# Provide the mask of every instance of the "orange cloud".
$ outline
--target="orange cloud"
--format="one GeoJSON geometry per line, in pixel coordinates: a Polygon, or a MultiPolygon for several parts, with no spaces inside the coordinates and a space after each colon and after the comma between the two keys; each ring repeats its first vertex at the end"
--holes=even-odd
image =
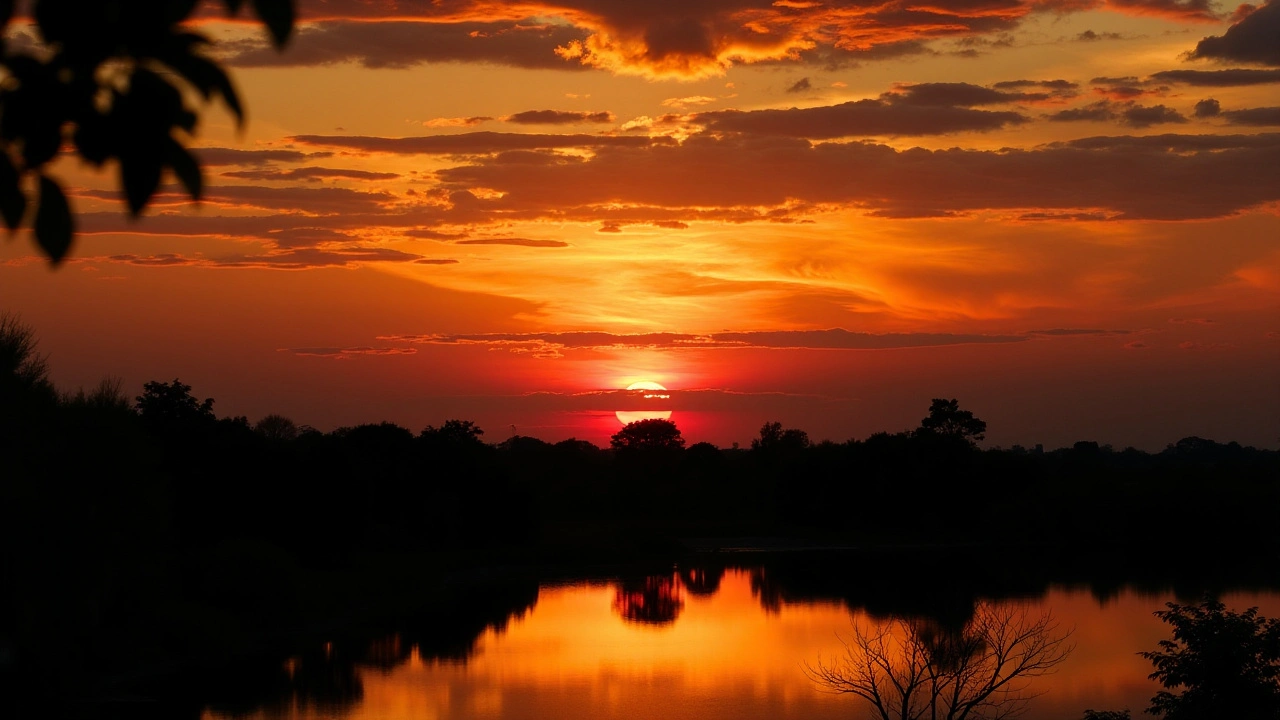
{"type": "MultiPolygon", "coordinates": [[[[762,134],[744,125],[739,132],[694,135],[682,143],[641,137],[522,135],[491,133],[405,138],[304,136],[299,141],[360,150],[432,155],[463,146],[476,156],[456,158],[433,174],[434,187],[410,197],[390,191],[326,187],[213,186],[207,198],[229,214],[168,210],[186,197],[170,187],[156,197],[157,212],[135,223],[114,212],[81,212],[80,232],[256,239],[273,248],[332,247],[396,240],[466,240],[478,228],[541,221],[585,223],[613,232],[637,224],[677,231],[695,222],[800,224],[827,213],[852,210],[883,218],[946,217],[981,211],[1007,211],[1013,219],[1045,221],[1172,220],[1229,216],[1280,201],[1280,181],[1272,169],[1280,164],[1280,134],[1099,136],[1027,149],[977,150],[901,150],[870,142],[813,142],[805,138],[762,134]],[[567,155],[546,150],[508,149],[523,144],[533,148],[591,146],[591,153],[567,155]]],[[[812,124],[807,111],[771,111],[781,127],[800,135],[812,124]]],[[[469,244],[514,244],[502,230],[469,244]]],[[[75,191],[78,198],[114,199],[117,193],[92,189],[75,191]]],[[[752,118],[754,112],[710,118],[752,118]]]]}
{"type": "Polygon", "coordinates": [[[144,256],[129,254],[106,256],[105,260],[113,262],[146,267],[167,267],[190,266],[230,268],[251,268],[301,270],[325,267],[353,267],[369,263],[384,262],[412,262],[422,264],[455,264],[457,260],[425,257],[387,248],[349,247],[327,249],[315,248],[301,248],[274,250],[258,255],[231,255],[214,258],[184,256],[176,254],[163,254],[144,256]]]}
{"type": "Polygon", "coordinates": [[[802,62],[835,66],[928,51],[922,43],[938,38],[979,36],[1013,30],[1027,16],[1036,11],[1073,12],[1104,7],[1121,13],[1190,22],[1219,21],[1209,0],[897,0],[871,4],[856,2],[778,2],[754,0],[620,2],[616,0],[549,0],[542,2],[497,2],[493,0],[381,1],[333,0],[311,10],[288,53],[275,53],[259,41],[243,41],[226,47],[228,62],[242,66],[289,65],[293,66],[355,62],[368,67],[404,67],[423,62],[483,62],[530,68],[593,68],[646,77],[690,79],[720,74],[733,65],[766,62],[802,62]]]}
{"type": "Polygon", "coordinates": [[[606,111],[592,112],[545,110],[535,110],[516,113],[504,118],[504,122],[519,124],[534,125],[564,125],[590,123],[601,124],[613,123],[615,119],[613,113],[606,111]]]}
{"type": "Polygon", "coordinates": [[[422,125],[426,127],[437,128],[472,127],[495,119],[493,117],[481,116],[470,116],[468,117],[448,117],[435,118],[423,122],[422,125]]]}
{"type": "Polygon", "coordinates": [[[226,177],[255,180],[284,181],[302,180],[312,182],[316,182],[327,179],[388,180],[400,177],[398,173],[363,171],[359,170],[316,167],[304,167],[287,170],[268,169],[232,171],[221,173],[226,177]]]}
{"type": "Polygon", "coordinates": [[[552,248],[560,248],[567,247],[570,245],[563,241],[554,240],[511,237],[495,237],[491,238],[482,238],[459,240],[454,244],[463,245],[503,245],[523,247],[552,248]]]}
{"type": "Polygon", "coordinates": [[[674,333],[621,334],[604,332],[500,333],[461,335],[395,335],[378,337],[383,341],[438,345],[480,345],[531,353],[541,357],[561,357],[565,350],[595,350],[633,348],[653,350],[797,349],[861,350],[931,347],[969,344],[1014,343],[1027,341],[1032,334],[1100,334],[1108,331],[1091,330],[1069,331],[1041,331],[1019,335],[998,335],[931,333],[895,333],[875,334],[834,328],[823,330],[728,332],[701,335],[674,333]]]}
{"type": "Polygon", "coordinates": [[[389,138],[362,136],[340,136],[300,135],[289,139],[302,144],[338,147],[368,152],[419,154],[488,153],[506,150],[546,149],[618,145],[625,146],[641,146],[673,142],[667,138],[623,137],[603,135],[568,135],[509,133],[485,132],[398,138],[389,138]]]}
{"type": "Polygon", "coordinates": [[[771,109],[746,112],[732,110],[701,113],[693,116],[691,121],[704,125],[710,130],[820,139],[875,135],[931,135],[970,131],[989,131],[1027,122],[1028,118],[1014,111],[977,110],[973,107],[1046,100],[1054,95],[1043,92],[1010,92],[964,83],[925,83],[900,85],[879,98],[847,102],[841,105],[781,110],[771,109]]]}
{"type": "Polygon", "coordinates": [[[280,349],[279,352],[284,352],[299,356],[310,357],[320,357],[340,360],[344,360],[360,356],[389,356],[412,355],[418,353],[415,348],[392,347],[378,348],[362,346],[341,348],[336,347],[288,348],[280,349]]]}
{"type": "Polygon", "coordinates": [[[813,145],[804,140],[746,135],[717,138],[694,136],[677,147],[601,148],[591,160],[515,166],[493,159],[438,171],[441,181],[454,188],[485,187],[503,192],[502,198],[479,205],[507,212],[534,207],[578,208],[627,202],[642,207],[778,207],[793,201],[863,207],[908,216],[937,216],[938,212],[1001,209],[1110,210],[1125,218],[1172,219],[1219,217],[1280,200],[1280,181],[1271,169],[1280,163],[1280,135],[1200,138],[1190,135],[1185,146],[1203,142],[1227,148],[1217,152],[1173,153],[1165,147],[1181,145],[1176,138],[1101,138],[1029,150],[898,150],[870,143],[828,143],[813,145]]]}

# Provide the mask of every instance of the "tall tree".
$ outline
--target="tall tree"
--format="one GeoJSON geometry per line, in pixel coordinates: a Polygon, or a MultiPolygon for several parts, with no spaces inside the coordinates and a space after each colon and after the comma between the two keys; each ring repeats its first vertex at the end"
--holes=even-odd
{"type": "Polygon", "coordinates": [[[963,441],[972,445],[984,439],[987,423],[977,418],[971,411],[959,409],[958,400],[934,398],[931,402],[928,416],[922,420],[917,433],[922,435],[939,437],[963,441]]]}

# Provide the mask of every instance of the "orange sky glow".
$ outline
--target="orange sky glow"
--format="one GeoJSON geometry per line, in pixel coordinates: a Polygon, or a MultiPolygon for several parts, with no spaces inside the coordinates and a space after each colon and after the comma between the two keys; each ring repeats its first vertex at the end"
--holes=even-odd
{"type": "Polygon", "coordinates": [[[1280,444],[1280,8],[1280,0],[1253,5],[1193,0],[894,0],[882,3],[775,0],[528,0],[301,0],[298,34],[282,54],[270,48],[260,28],[207,12],[197,21],[233,74],[249,114],[242,132],[223,108],[209,106],[194,141],[210,189],[198,205],[169,181],[140,220],[128,220],[112,167],[99,173],[65,157],[52,171],[68,187],[81,230],[68,262],[52,271],[24,234],[0,245],[0,305],[35,327],[63,390],[119,375],[129,387],[178,376],[224,415],[283,414],[321,429],[388,420],[416,429],[454,417],[477,420],[491,442],[515,432],[555,440],[576,437],[604,444],[629,413],[669,412],[691,442],[745,443],[771,419],[835,441],[915,427],[933,397],[954,397],[989,423],[988,443],[1058,446],[1082,439],[1155,450],[1188,434],[1273,448],[1280,444]],[[624,388],[646,380],[670,389],[670,399],[635,399],[624,388]]]}

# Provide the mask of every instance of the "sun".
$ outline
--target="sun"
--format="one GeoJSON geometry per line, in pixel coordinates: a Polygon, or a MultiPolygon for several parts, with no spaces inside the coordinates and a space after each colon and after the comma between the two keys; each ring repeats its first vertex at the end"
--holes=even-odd
{"type": "Polygon", "coordinates": [[[615,414],[617,418],[624,426],[629,423],[649,419],[656,419],[669,420],[672,415],[672,411],[668,409],[662,409],[665,402],[670,400],[671,396],[666,387],[660,383],[649,381],[639,381],[630,384],[626,389],[633,399],[639,400],[644,409],[619,410],[615,414]],[[658,407],[652,407],[655,402],[658,407]]]}
{"type": "Polygon", "coordinates": [[[620,423],[624,426],[634,422],[653,419],[668,420],[672,417],[672,411],[616,411],[615,416],[620,423]]]}

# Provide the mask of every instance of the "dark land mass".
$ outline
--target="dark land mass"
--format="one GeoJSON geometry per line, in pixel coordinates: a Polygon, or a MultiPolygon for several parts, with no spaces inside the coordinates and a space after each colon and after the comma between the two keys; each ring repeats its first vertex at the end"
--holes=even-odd
{"type": "Polygon", "coordinates": [[[768,423],[749,450],[685,444],[674,424],[654,420],[627,426],[608,450],[573,440],[552,444],[524,436],[489,445],[470,422],[452,421],[416,432],[384,422],[322,433],[273,416],[253,426],[244,418],[219,418],[181,382],[151,383],[133,400],[108,383],[94,392],[62,396],[26,365],[0,369],[0,619],[0,710],[4,717],[196,717],[205,705],[238,713],[295,696],[337,706],[360,696],[356,665],[395,666],[416,645],[426,657],[465,663],[477,635],[533,608],[540,584],[570,577],[612,578],[618,585],[617,610],[630,622],[675,622],[680,608],[670,590],[675,566],[688,592],[714,592],[726,567],[751,568],[757,596],[766,607],[810,599],[835,600],[876,614],[925,616],[945,627],[964,623],[979,598],[1037,596],[1056,584],[1086,585],[1101,598],[1133,585],[1191,597],[1231,589],[1280,587],[1280,536],[1273,527],[1280,494],[1280,453],[1188,437],[1155,454],[1083,442],[1058,450],[978,448],[985,425],[951,401],[937,400],[918,429],[841,443],[811,443],[802,431],[768,423]],[[705,554],[695,549],[743,545],[806,552],[705,554]],[[282,657],[296,658],[284,675],[282,657]]]}

